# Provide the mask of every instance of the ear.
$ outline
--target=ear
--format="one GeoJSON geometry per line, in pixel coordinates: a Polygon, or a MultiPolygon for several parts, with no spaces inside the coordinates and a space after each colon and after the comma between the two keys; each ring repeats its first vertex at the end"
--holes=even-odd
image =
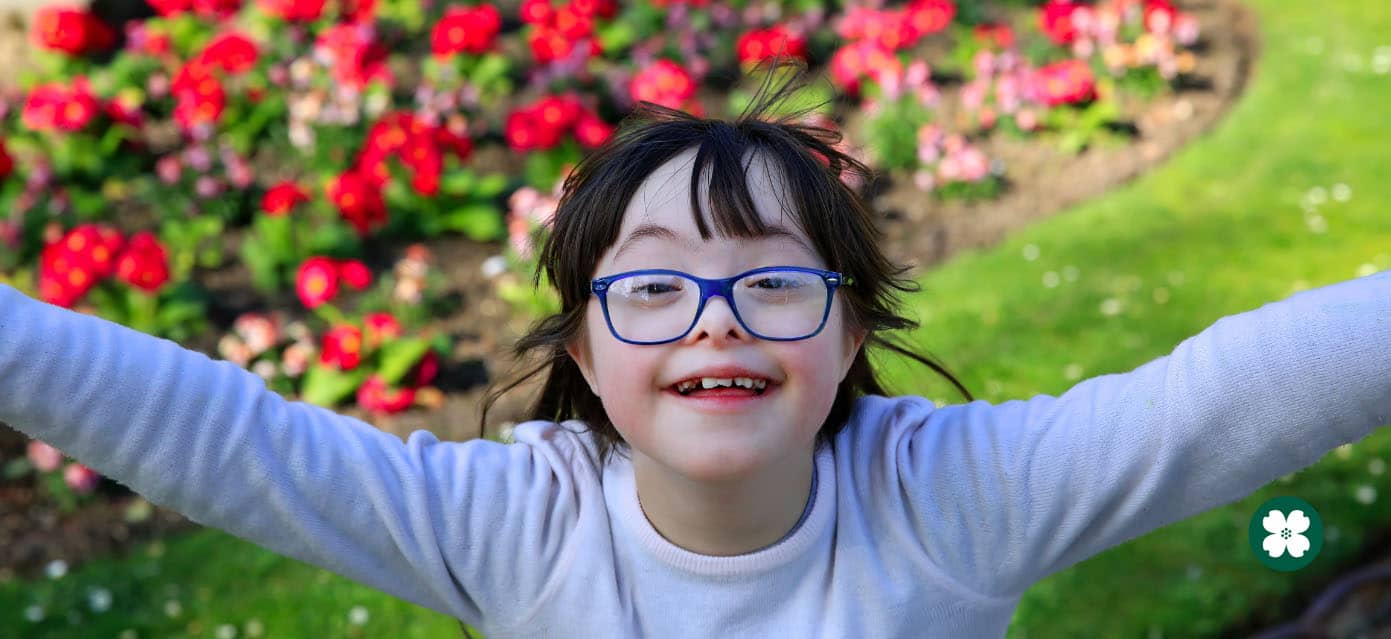
{"type": "Polygon", "coordinates": [[[593,377],[590,353],[585,335],[582,332],[571,341],[567,343],[566,350],[581,372],[594,395],[598,396],[597,388],[593,377]]]}
{"type": "Polygon", "coordinates": [[[867,336],[868,331],[864,329],[847,330],[845,339],[846,357],[842,364],[842,369],[841,380],[847,374],[855,358],[859,352],[867,336]]]}

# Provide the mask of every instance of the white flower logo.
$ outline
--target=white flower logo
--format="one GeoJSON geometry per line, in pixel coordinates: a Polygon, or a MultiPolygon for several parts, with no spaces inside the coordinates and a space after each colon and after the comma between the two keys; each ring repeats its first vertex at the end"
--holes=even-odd
{"type": "Polygon", "coordinates": [[[1287,517],[1279,510],[1272,510],[1262,520],[1263,527],[1270,534],[1262,542],[1263,549],[1273,558],[1281,557],[1287,550],[1293,558],[1301,558],[1310,548],[1310,541],[1302,534],[1310,528],[1310,521],[1302,510],[1295,509],[1287,517]]]}

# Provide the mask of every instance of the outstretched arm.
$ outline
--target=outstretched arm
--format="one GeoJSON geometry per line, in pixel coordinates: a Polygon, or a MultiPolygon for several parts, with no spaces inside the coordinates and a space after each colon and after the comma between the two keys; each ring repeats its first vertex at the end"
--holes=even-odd
{"type": "Polygon", "coordinates": [[[543,575],[527,574],[514,563],[520,547],[545,555],[559,551],[555,541],[573,524],[574,503],[565,495],[550,462],[533,447],[480,440],[442,444],[428,431],[414,431],[405,442],[365,423],[310,404],[287,401],[247,370],[117,324],[33,300],[8,286],[0,285],[0,420],[50,444],[161,505],[279,553],[313,564],[477,626],[486,611],[515,607],[541,591],[543,575]]]}
{"type": "Polygon", "coordinates": [[[1334,447],[1361,439],[1380,426],[1391,424],[1391,272],[1380,273],[1297,293],[1286,299],[1221,319],[1172,351],[1127,373],[1106,375],[1080,382],[1059,397],[1044,395],[992,405],[983,401],[938,409],[909,432],[896,452],[903,488],[912,498],[924,533],[938,536],[928,549],[935,561],[976,591],[993,595],[1018,595],[1038,580],[1149,531],[1244,497],[1275,479],[1315,463],[1334,447]],[[943,539],[943,525],[949,523],[956,537],[943,539]]]}

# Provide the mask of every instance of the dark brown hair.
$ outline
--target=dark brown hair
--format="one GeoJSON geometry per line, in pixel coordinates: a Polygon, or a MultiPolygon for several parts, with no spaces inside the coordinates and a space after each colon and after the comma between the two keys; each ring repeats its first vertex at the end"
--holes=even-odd
{"type": "Polygon", "coordinates": [[[870,167],[833,147],[842,139],[839,132],[802,123],[804,115],[821,105],[812,105],[774,119],[771,110],[803,84],[806,67],[800,61],[774,60],[750,106],[733,122],[704,118],[643,101],[622,121],[609,141],[585,157],[564,180],[562,194],[547,237],[539,251],[533,286],[539,285],[543,269],[561,298],[561,311],[536,322],[512,347],[517,359],[538,353],[544,361],[505,387],[486,394],[479,425],[485,422],[488,408],[504,393],[548,368],[544,389],[527,414],[526,420],[582,420],[594,434],[604,462],[612,451],[628,447],[565,347],[581,335],[597,261],[617,240],[629,200],[649,174],[679,153],[696,146],[690,194],[696,225],[703,241],[712,237],[699,204],[698,189],[705,164],[710,163],[709,197],[716,226],[723,237],[760,237],[766,228],[751,198],[742,159],[749,148],[767,153],[779,168],[798,221],[829,269],[841,273],[853,283],[836,291],[847,311],[846,327],[866,330],[866,340],[838,388],[831,410],[815,438],[818,449],[845,426],[857,396],[886,394],[868,360],[869,347],[880,347],[913,358],[949,379],[969,400],[975,400],[963,385],[940,365],[905,348],[882,333],[919,326],[917,322],[898,314],[898,292],[915,292],[921,289],[913,279],[899,277],[912,268],[892,264],[878,249],[881,236],[866,202],[842,180],[848,173],[868,185],[874,176],[870,167]],[[776,71],[792,66],[792,79],[771,93],[767,90],[776,71]]]}

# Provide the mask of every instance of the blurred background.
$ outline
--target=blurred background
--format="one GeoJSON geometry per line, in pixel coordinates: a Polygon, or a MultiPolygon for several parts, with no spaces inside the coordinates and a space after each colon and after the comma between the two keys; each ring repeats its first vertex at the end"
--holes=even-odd
{"type": "MultiPolygon", "coordinates": [[[[941,361],[979,399],[995,402],[1063,392],[1085,378],[1134,370],[1220,319],[1305,290],[1391,268],[1386,105],[1391,104],[1391,5],[1374,0],[1294,3],[1271,0],[915,0],[911,2],[604,0],[444,3],[397,0],[100,0],[91,4],[0,0],[0,280],[49,303],[100,316],[245,366],[285,396],[326,406],[402,437],[423,427],[448,440],[507,439],[538,387],[526,380],[481,416],[489,387],[519,378],[510,344],[535,320],[558,309],[558,297],[531,281],[564,176],[642,100],[716,118],[737,116],[759,84],[756,64],[777,53],[805,62],[810,80],[783,109],[820,104],[805,120],[843,133],[841,148],[877,169],[870,180],[841,176],[870,202],[892,259],[911,265],[924,290],[904,300],[922,325],[905,338],[941,361]]],[[[0,424],[0,637],[434,637],[460,633],[457,621],[183,519],[46,445],[0,424]]],[[[1384,429],[1238,501],[1130,541],[1041,581],[1023,596],[1009,637],[1391,637],[1391,509],[1384,508],[1391,430],[1384,429]],[[1256,507],[1276,495],[1297,495],[1317,506],[1326,530],[1325,547],[1312,565],[1291,574],[1269,570],[1252,556],[1246,529],[1256,507]]],[[[879,355],[894,390],[950,404],[966,401],[951,384],[900,358],[879,355]]]]}

